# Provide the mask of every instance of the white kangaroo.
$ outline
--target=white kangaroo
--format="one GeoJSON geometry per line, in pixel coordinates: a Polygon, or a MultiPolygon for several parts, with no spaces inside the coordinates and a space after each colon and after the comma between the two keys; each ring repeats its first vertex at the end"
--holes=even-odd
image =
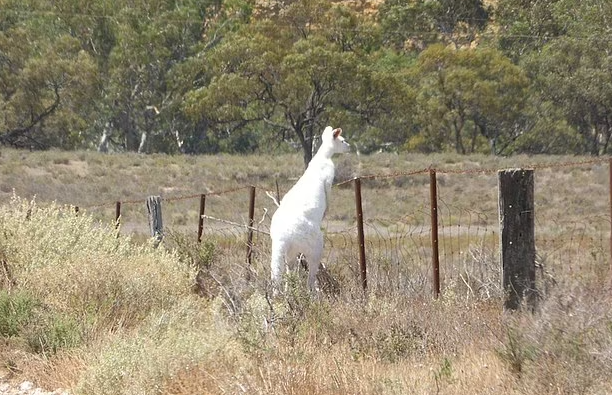
{"type": "Polygon", "coordinates": [[[326,214],[335,173],[335,167],[331,157],[337,153],[349,152],[350,146],[341,135],[342,129],[328,126],[324,131],[321,137],[321,145],[302,176],[283,198],[272,219],[270,230],[272,243],[271,270],[271,277],[275,291],[278,291],[287,262],[296,261],[299,254],[303,254],[309,266],[308,285],[310,290],[314,292],[317,273],[323,253],[324,237],[321,227],[322,220],[326,214]]]}

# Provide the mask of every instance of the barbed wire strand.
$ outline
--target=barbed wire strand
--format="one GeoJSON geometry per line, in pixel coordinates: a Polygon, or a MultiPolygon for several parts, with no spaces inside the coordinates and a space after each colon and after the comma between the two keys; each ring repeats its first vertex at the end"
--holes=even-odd
{"type": "MultiPolygon", "coordinates": [[[[398,221],[403,227],[389,228],[394,225],[381,219],[366,219],[366,244],[370,263],[375,266],[372,270],[386,286],[399,286],[399,282],[406,281],[414,288],[422,287],[431,269],[430,227],[426,224],[429,210],[417,208],[414,213],[404,215],[406,221],[398,221]],[[402,274],[402,270],[416,270],[412,277],[402,274]],[[389,272],[380,271],[379,265],[386,263],[389,272]]],[[[474,252],[481,257],[486,255],[487,243],[495,250],[497,243],[492,239],[487,240],[487,235],[496,236],[496,232],[489,229],[487,214],[449,204],[439,192],[439,229],[440,253],[443,283],[463,281],[467,285],[464,275],[469,276],[485,269],[479,266],[487,262],[467,261],[474,252]]],[[[579,270],[575,265],[579,252],[588,249],[592,255],[607,248],[607,240],[604,236],[608,227],[593,223],[610,224],[610,216],[602,214],[563,223],[557,219],[551,219],[554,228],[559,230],[554,237],[536,237],[540,247],[538,251],[540,261],[552,260],[562,263],[573,272],[579,270]]],[[[261,250],[268,238],[261,239],[257,236],[269,235],[269,230],[260,228],[266,217],[265,212],[262,221],[250,228],[247,224],[206,215],[202,216],[209,221],[226,224],[232,228],[222,228],[208,225],[204,234],[214,234],[225,239],[240,240],[238,248],[243,248],[246,244],[242,238],[247,230],[255,232],[255,244],[263,244],[253,249],[264,256],[267,251],[261,250]]],[[[327,261],[341,261],[351,269],[357,258],[354,253],[358,245],[354,226],[337,232],[327,232],[325,236],[328,246],[327,261]]],[[[448,169],[431,167],[408,171],[362,175],[361,179],[385,179],[425,174],[432,170],[442,174],[493,174],[505,169],[490,168],[480,169],[448,169]]],[[[597,158],[588,160],[531,164],[520,168],[551,169],[606,164],[610,158],[597,158]]],[[[248,185],[224,190],[207,192],[205,196],[220,196],[253,187],[267,191],[274,190],[260,185],[248,185]]],[[[164,202],[172,202],[198,198],[203,194],[190,194],[163,198],[164,202]]],[[[122,200],[121,204],[141,204],[145,199],[122,200]]],[[[81,208],[90,208],[113,205],[114,201],[81,208]]],[[[336,184],[336,187],[352,182],[353,178],[336,184]]],[[[536,220],[536,227],[544,226],[539,216],[536,220]]]]}
{"type": "MultiPolygon", "coordinates": [[[[376,237],[367,237],[366,244],[369,257],[379,257],[372,262],[377,267],[383,262],[388,262],[394,268],[393,264],[403,263],[401,270],[406,270],[406,264],[419,274],[409,280],[408,286],[413,288],[422,287],[430,271],[431,249],[426,243],[430,236],[428,227],[413,214],[413,222],[420,224],[408,230],[391,232],[388,237],[370,220],[365,224],[376,237]]],[[[443,286],[449,282],[457,282],[459,277],[468,286],[463,276],[465,270],[474,270],[466,265],[464,254],[474,251],[472,245],[472,211],[450,206],[438,193],[438,198],[448,215],[440,215],[441,261],[443,286]],[[452,210],[460,212],[456,227],[453,226],[452,210]],[[464,214],[468,216],[467,230],[461,229],[464,214]],[[468,236],[466,240],[461,239],[464,234],[468,236]]],[[[589,245],[593,255],[593,248],[603,250],[607,248],[602,230],[596,229],[599,245],[595,245],[595,238],[587,234],[587,225],[575,222],[569,223],[571,229],[553,240],[538,239],[542,246],[538,251],[539,260],[553,259],[564,264],[571,271],[579,270],[574,264],[582,247],[589,245]]],[[[357,259],[354,254],[347,256],[345,251],[356,251],[358,244],[353,227],[352,231],[325,234],[330,247],[326,262],[342,260],[349,270],[355,271],[352,263],[357,259]],[[336,243],[331,240],[340,234],[342,239],[341,251],[332,252],[336,243]]],[[[433,170],[440,174],[494,174],[508,168],[445,169],[432,167],[391,173],[361,175],[361,179],[383,179],[403,177],[425,174],[433,170]]],[[[250,227],[246,224],[205,215],[203,217],[211,221],[230,225],[234,229],[209,228],[208,234],[214,233],[226,239],[230,237],[237,240],[244,236],[245,231],[251,230],[257,235],[252,250],[259,254],[264,252],[254,245],[259,243],[259,235],[269,235],[269,231],[259,229],[260,222],[257,227],[250,227]]],[[[611,158],[596,158],[587,160],[560,162],[537,163],[520,167],[537,170],[552,169],[607,164],[611,158]]],[[[220,196],[254,187],[261,190],[275,193],[273,188],[266,188],[259,185],[246,185],[225,190],[203,193],[207,196],[220,196]]],[[[198,198],[203,194],[190,194],[163,198],[164,201],[173,202],[198,198]]],[[[378,279],[397,286],[403,277],[398,271],[393,279],[387,272],[386,279],[378,279]]],[[[610,223],[610,215],[594,215],[588,223],[600,221],[610,223]]],[[[482,243],[475,247],[477,251],[485,247],[488,228],[484,227],[482,233],[482,243]]],[[[141,204],[145,199],[122,200],[121,204],[141,204]]],[[[113,205],[117,202],[112,202],[81,207],[87,209],[113,205]]],[[[354,181],[355,177],[333,185],[339,187],[354,181]]],[[[430,214],[422,208],[419,212],[422,218],[427,218],[430,214]]],[[[475,270],[482,270],[482,262],[473,262],[477,266],[475,270]]],[[[558,229],[567,229],[567,226],[557,224],[558,229]]],[[[243,247],[247,244],[242,240],[239,247],[243,247]]],[[[491,231],[491,235],[495,238],[495,231],[491,231]]],[[[480,232],[478,225],[476,233],[480,232]]],[[[539,223],[539,217],[535,220],[539,223]]]]}

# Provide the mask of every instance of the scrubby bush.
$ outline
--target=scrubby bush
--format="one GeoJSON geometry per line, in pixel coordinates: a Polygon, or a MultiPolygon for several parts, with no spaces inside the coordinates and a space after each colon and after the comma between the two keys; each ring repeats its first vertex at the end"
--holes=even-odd
{"type": "Polygon", "coordinates": [[[538,311],[534,314],[516,314],[506,317],[503,327],[503,346],[498,348],[498,354],[516,376],[521,379],[521,384],[535,393],[549,393],[550,389],[559,388],[564,393],[580,393],[591,394],[606,393],[612,373],[612,311],[610,307],[610,297],[592,289],[583,286],[579,288],[564,284],[541,301],[538,311]]]}
{"type": "MultiPolygon", "coordinates": [[[[200,367],[207,366],[212,370],[225,359],[231,359],[234,353],[239,354],[238,347],[234,347],[231,335],[233,331],[215,318],[214,311],[208,308],[204,300],[193,296],[185,299],[171,310],[150,315],[141,325],[136,336],[132,334],[120,336],[102,348],[93,359],[80,380],[78,392],[92,395],[155,394],[162,393],[162,387],[173,381],[176,376],[183,372],[200,367]]],[[[205,393],[207,389],[199,389],[205,393]]]]}
{"type": "Polygon", "coordinates": [[[150,244],[136,245],[127,237],[118,235],[112,224],[97,223],[87,214],[75,214],[73,208],[54,205],[39,206],[35,201],[26,201],[15,196],[9,205],[0,208],[0,243],[5,262],[18,289],[31,295],[34,299],[43,302],[47,310],[70,317],[61,326],[56,319],[50,319],[56,331],[72,320],[88,324],[87,330],[106,329],[135,325],[152,311],[167,308],[178,302],[183,295],[189,294],[194,271],[181,263],[176,255],[163,249],[154,249],[150,244]]]}
{"type": "Polygon", "coordinates": [[[61,315],[52,312],[46,316],[38,317],[38,320],[30,326],[24,334],[28,346],[31,351],[44,355],[57,353],[60,349],[67,349],[75,347],[81,344],[82,339],[83,327],[73,317],[61,315]]]}

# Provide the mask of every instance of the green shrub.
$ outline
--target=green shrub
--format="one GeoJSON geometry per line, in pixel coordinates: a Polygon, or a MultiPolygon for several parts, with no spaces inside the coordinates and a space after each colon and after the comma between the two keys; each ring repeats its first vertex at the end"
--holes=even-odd
{"type": "Polygon", "coordinates": [[[65,317],[56,314],[40,320],[42,321],[35,325],[33,329],[26,334],[26,340],[29,348],[34,352],[41,354],[56,354],[58,350],[76,347],[82,342],[82,331],[81,327],[73,317],[65,317]]]}
{"type": "Polygon", "coordinates": [[[198,295],[211,297],[219,292],[214,289],[217,284],[211,277],[211,270],[214,262],[217,256],[216,242],[207,240],[200,243],[187,237],[187,235],[173,232],[168,232],[168,240],[176,252],[180,260],[189,267],[189,269],[194,271],[195,275],[192,287],[193,291],[198,295]]]}
{"type": "Polygon", "coordinates": [[[8,337],[19,335],[23,328],[33,317],[35,308],[38,304],[36,300],[30,295],[24,292],[19,292],[10,293],[4,290],[0,290],[0,335],[8,337]]]}

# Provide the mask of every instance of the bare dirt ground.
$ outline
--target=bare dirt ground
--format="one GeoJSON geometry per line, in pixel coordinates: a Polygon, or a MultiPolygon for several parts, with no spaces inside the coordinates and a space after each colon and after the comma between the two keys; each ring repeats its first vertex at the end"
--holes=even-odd
{"type": "Polygon", "coordinates": [[[0,395],[68,395],[68,392],[61,389],[58,389],[53,391],[49,391],[36,387],[35,384],[29,381],[25,381],[18,383],[13,384],[5,381],[0,377],[0,395]]]}

